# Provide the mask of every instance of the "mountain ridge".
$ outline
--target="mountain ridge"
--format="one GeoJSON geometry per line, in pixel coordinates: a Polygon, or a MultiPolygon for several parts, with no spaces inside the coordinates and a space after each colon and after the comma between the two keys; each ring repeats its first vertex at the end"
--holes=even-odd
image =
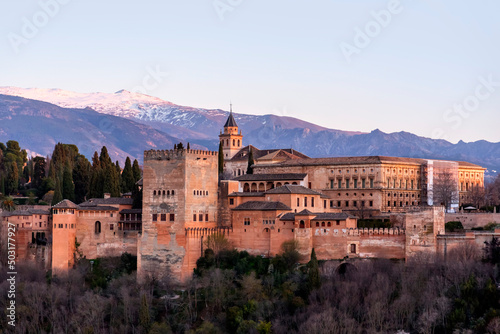
{"type": "MultiPolygon", "coordinates": [[[[466,161],[484,166],[495,173],[500,170],[500,144],[482,140],[467,143],[462,141],[454,144],[442,139],[434,139],[418,136],[406,131],[388,133],[375,129],[368,133],[330,129],[295,118],[270,114],[264,115],[249,115],[234,113],[235,119],[244,136],[243,141],[244,145],[251,144],[262,149],[281,148],[292,148],[312,157],[382,155],[433,159],[456,160],[466,161]]],[[[218,150],[218,137],[229,112],[219,109],[207,109],[182,106],[147,95],[120,90],[115,93],[77,93],[56,89],[26,89],[14,87],[0,87],[0,94],[33,96],[51,103],[74,107],[87,108],[102,115],[118,117],[154,129],[160,133],[172,137],[169,141],[183,140],[214,150],[218,150]]],[[[150,140],[149,147],[162,145],[150,140]]]]}

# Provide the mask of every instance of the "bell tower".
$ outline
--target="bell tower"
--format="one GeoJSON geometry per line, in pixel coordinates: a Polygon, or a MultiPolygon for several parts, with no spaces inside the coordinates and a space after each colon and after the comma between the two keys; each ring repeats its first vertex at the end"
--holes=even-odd
{"type": "Polygon", "coordinates": [[[232,103],[230,106],[230,113],[228,118],[224,126],[224,130],[220,133],[219,137],[222,144],[224,160],[230,160],[242,147],[242,136],[241,132],[242,131],[238,132],[238,127],[232,113],[232,103]]]}

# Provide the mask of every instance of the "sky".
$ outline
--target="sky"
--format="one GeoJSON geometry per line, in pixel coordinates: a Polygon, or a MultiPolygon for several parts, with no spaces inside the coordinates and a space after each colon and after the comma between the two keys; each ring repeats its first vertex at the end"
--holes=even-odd
{"type": "Polygon", "coordinates": [[[406,1],[352,0],[305,1],[291,0],[183,0],[139,1],[51,0],[27,1],[1,1],[0,9],[0,86],[56,88],[80,92],[113,92],[123,89],[143,92],[180,105],[228,110],[231,100],[234,112],[250,114],[272,114],[295,117],[333,129],[368,132],[377,129],[387,132],[408,131],[424,137],[447,139],[451,142],[485,140],[500,143],[500,19],[500,2],[495,0],[465,1],[410,0],[406,1]]]}

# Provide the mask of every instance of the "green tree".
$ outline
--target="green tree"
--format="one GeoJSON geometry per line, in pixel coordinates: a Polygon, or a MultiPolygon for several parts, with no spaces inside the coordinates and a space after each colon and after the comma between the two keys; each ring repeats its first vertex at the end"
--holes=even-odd
{"type": "Polygon", "coordinates": [[[138,182],[141,179],[142,175],[140,167],[138,162],[136,158],[133,163],[133,167],[132,168],[134,179],[134,183],[138,182]]]}
{"type": "Polygon", "coordinates": [[[9,194],[15,193],[17,191],[19,182],[19,172],[18,167],[16,161],[14,161],[6,163],[7,176],[5,188],[6,188],[6,193],[9,194]]]}
{"type": "Polygon", "coordinates": [[[73,183],[72,172],[68,163],[67,163],[63,171],[62,194],[63,199],[67,199],[71,201],[75,201],[75,187],[73,183]]]}
{"type": "Polygon", "coordinates": [[[99,159],[99,155],[95,151],[92,160],[92,165],[90,174],[89,197],[92,198],[98,198],[103,196],[103,173],[100,160],[99,159]]]}
{"type": "Polygon", "coordinates": [[[139,324],[142,328],[144,333],[148,333],[151,328],[151,319],[149,307],[149,303],[148,302],[145,294],[143,294],[141,299],[141,303],[139,313],[139,324]]]}
{"type": "Polygon", "coordinates": [[[0,175],[0,192],[3,197],[5,194],[5,180],[3,175],[0,175]]]}
{"type": "Polygon", "coordinates": [[[46,161],[44,157],[36,157],[32,159],[34,164],[33,169],[32,187],[38,189],[42,184],[42,182],[45,177],[45,175],[46,161]]]}
{"type": "Polygon", "coordinates": [[[311,291],[320,287],[321,283],[321,279],[320,277],[318,261],[315,253],[315,249],[313,248],[312,247],[311,258],[307,265],[308,269],[308,285],[309,291],[311,291]]]}
{"type": "Polygon", "coordinates": [[[75,197],[75,202],[78,203],[84,202],[87,195],[88,195],[90,183],[90,174],[91,166],[89,162],[85,156],[79,155],[77,158],[75,166],[73,172],[73,177],[75,197]]]}
{"type": "Polygon", "coordinates": [[[8,196],[4,198],[1,203],[1,208],[6,211],[14,211],[16,207],[16,206],[12,197],[8,196]]]}
{"type": "Polygon", "coordinates": [[[52,205],[56,205],[58,203],[63,200],[61,188],[61,183],[59,179],[60,178],[56,178],[55,185],[54,195],[52,201],[52,205]]]}
{"type": "Polygon", "coordinates": [[[126,159],[124,168],[121,174],[121,189],[123,193],[131,192],[134,190],[134,186],[135,182],[134,179],[134,175],[131,161],[129,157],[126,158],[126,159]]]}
{"type": "Polygon", "coordinates": [[[249,148],[248,162],[247,169],[247,174],[253,174],[253,168],[254,162],[253,153],[250,147],[249,148]]]}

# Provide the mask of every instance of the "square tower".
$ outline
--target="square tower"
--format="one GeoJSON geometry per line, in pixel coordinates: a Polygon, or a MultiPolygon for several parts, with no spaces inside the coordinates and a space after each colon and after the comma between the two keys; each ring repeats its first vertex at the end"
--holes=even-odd
{"type": "Polygon", "coordinates": [[[218,153],[213,151],[191,150],[183,149],[179,150],[159,151],[152,150],[144,152],[143,183],[143,214],[142,235],[139,239],[138,248],[138,279],[144,279],[148,276],[158,278],[167,275],[178,281],[183,281],[191,275],[197,259],[201,256],[203,240],[195,240],[187,237],[187,229],[212,229],[216,227],[217,215],[218,167],[218,153]]]}

